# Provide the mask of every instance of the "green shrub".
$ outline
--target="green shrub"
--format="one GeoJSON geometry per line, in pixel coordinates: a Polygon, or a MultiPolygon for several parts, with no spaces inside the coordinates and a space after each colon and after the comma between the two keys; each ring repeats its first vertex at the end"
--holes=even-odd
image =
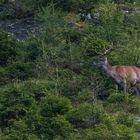
{"type": "Polygon", "coordinates": [[[135,121],[133,126],[135,130],[135,131],[139,133],[140,131],[140,122],[138,122],[135,120],[133,121],[135,121]]]}
{"type": "Polygon", "coordinates": [[[139,99],[131,98],[130,99],[127,106],[128,110],[128,112],[136,114],[139,114],[140,112],[140,103],[139,99]]]}
{"type": "Polygon", "coordinates": [[[88,103],[84,103],[82,104],[77,108],[74,109],[70,111],[67,117],[70,122],[77,128],[88,128],[93,127],[97,124],[101,122],[101,114],[105,112],[101,112],[100,109],[100,107],[98,106],[99,108],[96,107],[88,103]]]}
{"type": "Polygon", "coordinates": [[[29,81],[25,81],[23,84],[23,85],[22,89],[30,92],[36,101],[40,101],[44,99],[45,98],[50,94],[54,94],[55,92],[55,83],[51,81],[43,80],[27,80],[29,81]]]}
{"type": "Polygon", "coordinates": [[[24,121],[21,120],[15,121],[12,127],[9,128],[13,128],[11,130],[7,132],[5,131],[4,131],[5,133],[3,137],[2,135],[2,139],[5,140],[17,140],[21,139],[32,140],[39,140],[39,138],[37,136],[30,132],[30,131],[27,125],[24,121]]]}
{"type": "Polygon", "coordinates": [[[0,54],[0,66],[4,66],[7,65],[7,64],[12,62],[16,60],[16,59],[19,54],[19,44],[13,36],[8,33],[0,32],[0,45],[1,43],[0,47],[0,51],[1,49],[0,54]]]}
{"type": "Polygon", "coordinates": [[[95,128],[80,130],[74,133],[71,133],[68,137],[67,139],[69,140],[73,139],[71,140],[78,140],[76,139],[85,140],[130,140],[135,139],[134,132],[129,128],[123,125],[114,124],[113,127],[110,128],[106,125],[102,123],[97,125],[96,126],[95,128]]]}
{"type": "Polygon", "coordinates": [[[35,68],[36,70],[35,64],[30,62],[25,63],[23,62],[14,62],[14,63],[10,65],[6,68],[7,70],[7,74],[10,79],[14,80],[18,79],[17,80],[19,79],[20,80],[30,79],[28,78],[36,77],[35,68]]]}
{"type": "Polygon", "coordinates": [[[117,123],[125,125],[128,127],[132,127],[134,122],[132,116],[130,114],[123,112],[119,112],[121,113],[117,114],[117,119],[116,117],[117,123]]]}
{"type": "Polygon", "coordinates": [[[96,102],[97,99],[96,98],[94,95],[94,93],[88,89],[82,89],[84,90],[80,91],[75,95],[77,96],[73,98],[74,101],[80,104],[81,103],[87,102],[90,103],[96,102]]]}
{"type": "Polygon", "coordinates": [[[8,74],[5,68],[1,67],[0,70],[0,85],[4,85],[8,83],[9,81],[9,79],[8,74]]]}
{"type": "Polygon", "coordinates": [[[124,110],[129,113],[129,112],[132,113],[137,113],[135,114],[139,113],[140,109],[140,105],[139,100],[136,99],[131,96],[126,96],[125,94],[119,93],[113,93],[115,94],[110,94],[110,95],[107,100],[108,102],[105,103],[106,109],[111,112],[122,111],[124,110]]]}
{"type": "Polygon", "coordinates": [[[56,116],[58,117],[54,117],[52,120],[51,125],[51,129],[53,129],[53,132],[52,134],[55,138],[57,136],[58,137],[59,136],[66,137],[72,130],[73,129],[71,124],[68,122],[64,116],[56,116]]]}
{"type": "Polygon", "coordinates": [[[134,134],[132,130],[123,125],[120,125],[114,124],[112,128],[111,129],[107,127],[107,126],[103,124],[98,124],[100,125],[97,125],[93,132],[92,131],[91,135],[87,136],[87,139],[96,140],[100,140],[98,139],[103,140],[105,139],[110,140],[132,140],[134,138],[134,134]]]}
{"type": "Polygon", "coordinates": [[[125,95],[126,94],[120,93],[112,93],[114,94],[110,94],[110,96],[108,98],[108,102],[111,103],[123,103],[127,101],[127,99],[125,95]]]}
{"type": "Polygon", "coordinates": [[[43,50],[41,44],[41,40],[37,39],[39,38],[34,37],[30,37],[29,39],[24,42],[25,54],[25,61],[28,61],[26,62],[31,61],[31,62],[35,61],[40,58],[43,54],[43,50]]]}
{"type": "Polygon", "coordinates": [[[54,117],[58,115],[63,115],[67,113],[69,112],[67,111],[70,111],[72,107],[70,100],[68,98],[54,95],[51,95],[47,96],[45,100],[44,100],[42,104],[41,115],[44,117],[54,117]]]}
{"type": "Polygon", "coordinates": [[[88,38],[85,39],[84,43],[86,47],[85,49],[86,53],[86,57],[91,58],[89,57],[93,58],[91,57],[95,58],[94,57],[99,55],[100,54],[104,53],[104,52],[108,47],[109,49],[109,43],[107,41],[100,38],[96,38],[95,36],[91,34],[88,38]]]}
{"type": "Polygon", "coordinates": [[[9,87],[5,87],[5,89],[1,90],[0,99],[1,104],[0,108],[1,112],[0,110],[0,115],[1,127],[6,127],[12,124],[14,121],[24,117],[30,109],[30,108],[34,102],[33,98],[32,98],[28,92],[22,91],[23,90],[19,87],[21,86],[11,86],[9,87]]]}

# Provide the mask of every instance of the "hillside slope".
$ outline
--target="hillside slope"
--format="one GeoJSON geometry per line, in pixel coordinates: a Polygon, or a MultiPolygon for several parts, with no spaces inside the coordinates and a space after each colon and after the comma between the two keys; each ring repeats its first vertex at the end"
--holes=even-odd
{"type": "MultiPolygon", "coordinates": [[[[37,2],[33,0],[25,1],[20,0],[20,3],[23,8],[31,10],[34,16],[38,19],[40,30],[37,35],[31,34],[26,40],[20,41],[10,34],[5,32],[0,32],[0,120],[0,139],[3,140],[140,140],[140,98],[136,96],[133,88],[129,90],[126,96],[121,89],[116,89],[114,81],[98,67],[92,64],[101,54],[113,45],[113,51],[108,54],[109,62],[114,65],[133,65],[140,66],[140,46],[140,20],[139,1],[135,0],[120,1],[102,0],[67,0],[69,1],[60,0],[59,2],[54,0],[55,4],[50,1],[46,2],[41,0],[37,2]]],[[[10,18],[4,14],[2,19],[10,18]]],[[[1,4],[5,4],[6,1],[2,1],[1,4]]],[[[140,88],[138,84],[136,88],[140,88]]]]}

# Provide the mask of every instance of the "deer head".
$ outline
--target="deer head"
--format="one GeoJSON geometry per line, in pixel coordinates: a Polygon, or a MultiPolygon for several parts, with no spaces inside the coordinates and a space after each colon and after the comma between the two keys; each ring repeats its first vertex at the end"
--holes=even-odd
{"type": "Polygon", "coordinates": [[[107,49],[109,50],[105,50],[105,52],[99,55],[99,58],[95,61],[93,63],[94,65],[99,66],[99,67],[104,66],[108,64],[107,55],[108,54],[112,51],[112,48],[107,49]]]}
{"type": "Polygon", "coordinates": [[[99,67],[107,64],[108,62],[107,58],[104,54],[104,56],[100,56],[97,60],[93,62],[94,65],[99,66],[99,67]]]}

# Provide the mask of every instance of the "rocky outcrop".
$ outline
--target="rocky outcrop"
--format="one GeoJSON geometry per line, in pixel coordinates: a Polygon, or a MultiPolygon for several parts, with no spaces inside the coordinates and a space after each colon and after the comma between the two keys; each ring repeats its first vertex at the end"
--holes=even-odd
{"type": "Polygon", "coordinates": [[[28,36],[28,34],[35,34],[38,30],[38,24],[36,20],[34,18],[30,17],[31,18],[27,17],[29,18],[17,19],[13,19],[2,21],[0,21],[0,31],[2,31],[11,33],[15,36],[16,36],[17,39],[23,40],[27,38],[28,36]]]}

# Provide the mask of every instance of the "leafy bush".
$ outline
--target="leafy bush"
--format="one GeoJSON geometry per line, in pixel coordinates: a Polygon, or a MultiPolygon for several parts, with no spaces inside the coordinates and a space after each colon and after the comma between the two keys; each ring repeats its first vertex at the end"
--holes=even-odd
{"type": "Polygon", "coordinates": [[[125,112],[137,114],[138,113],[139,115],[140,105],[139,100],[136,99],[130,96],[127,96],[121,93],[113,93],[115,94],[111,94],[108,98],[107,102],[104,104],[106,108],[109,112],[124,111],[125,109],[125,112]]]}
{"type": "Polygon", "coordinates": [[[90,104],[86,103],[82,104],[77,108],[72,110],[71,110],[69,114],[68,115],[68,120],[77,128],[88,128],[93,127],[97,124],[100,123],[101,119],[101,113],[100,108],[95,107],[90,104]]]}
{"type": "Polygon", "coordinates": [[[127,98],[126,98],[125,94],[121,93],[113,93],[115,94],[110,94],[110,96],[108,98],[108,102],[113,103],[122,103],[127,102],[127,98]]]}
{"type": "Polygon", "coordinates": [[[125,126],[132,127],[134,122],[133,120],[133,117],[129,114],[124,112],[120,112],[117,116],[117,122],[120,124],[127,125],[125,126]]]}
{"type": "Polygon", "coordinates": [[[43,54],[43,50],[41,44],[41,40],[37,39],[39,38],[34,37],[30,37],[28,40],[27,39],[25,43],[24,41],[25,55],[25,61],[32,61],[30,62],[37,61],[43,54]]]}
{"type": "Polygon", "coordinates": [[[51,129],[53,129],[53,133],[51,134],[55,137],[58,136],[56,137],[60,136],[64,138],[65,137],[69,134],[72,130],[73,129],[71,124],[68,122],[64,116],[56,116],[58,117],[54,117],[52,120],[51,125],[51,129]]]}
{"type": "Polygon", "coordinates": [[[42,116],[47,117],[53,117],[59,115],[64,115],[66,113],[72,108],[70,100],[64,97],[55,96],[53,95],[49,95],[51,96],[47,96],[42,105],[42,107],[41,112],[42,116]]]}
{"type": "Polygon", "coordinates": [[[97,125],[95,129],[90,133],[88,134],[86,139],[89,140],[87,139],[96,140],[100,140],[98,139],[102,140],[106,139],[111,140],[113,139],[118,140],[122,139],[125,140],[130,140],[134,138],[134,134],[132,130],[123,125],[120,125],[114,124],[112,128],[111,126],[111,129],[107,127],[107,126],[103,124],[98,124],[100,125],[97,125]]]}
{"type": "Polygon", "coordinates": [[[12,62],[16,59],[20,52],[19,51],[19,44],[13,36],[12,36],[8,33],[0,32],[0,45],[1,43],[0,47],[1,51],[0,52],[0,66],[3,66],[7,65],[7,64],[12,62]]]}
{"type": "Polygon", "coordinates": [[[6,88],[1,91],[0,99],[1,105],[1,109],[0,107],[1,113],[0,111],[1,124],[0,122],[1,126],[2,127],[6,127],[13,123],[14,121],[20,119],[18,118],[23,118],[29,110],[32,105],[34,102],[33,98],[28,94],[19,87],[16,87],[12,86],[7,88],[6,88]]]}
{"type": "Polygon", "coordinates": [[[90,129],[86,129],[79,131],[75,133],[71,133],[68,137],[67,139],[70,140],[70,139],[77,140],[77,139],[84,140],[106,140],[104,139],[109,140],[120,140],[120,139],[124,140],[128,140],[135,139],[134,132],[129,128],[123,125],[120,125],[114,124],[112,129],[112,126],[111,129],[107,126],[106,125],[101,123],[101,124],[95,126],[97,127],[90,129]]]}
{"type": "Polygon", "coordinates": [[[0,69],[0,85],[4,85],[8,83],[9,81],[8,75],[6,69],[2,67],[0,69]]]}
{"type": "Polygon", "coordinates": [[[35,64],[28,62],[29,63],[19,62],[15,62],[6,68],[7,72],[9,78],[14,80],[18,79],[16,80],[20,79],[18,80],[23,80],[28,79],[32,77],[36,77],[35,68],[36,70],[35,65],[35,64]]]}
{"type": "Polygon", "coordinates": [[[23,13],[18,13],[23,16],[31,12],[39,6],[43,4],[44,8],[40,9],[38,16],[41,26],[39,33],[36,37],[32,37],[24,41],[18,41],[10,35],[6,33],[0,33],[0,42],[1,46],[0,58],[0,85],[0,124],[2,129],[1,133],[2,139],[28,139],[59,140],[63,139],[74,140],[78,139],[83,140],[130,140],[135,139],[134,134],[138,135],[139,129],[139,123],[135,121],[135,116],[140,116],[140,101],[131,95],[126,96],[122,93],[115,93],[114,82],[97,68],[93,66],[93,62],[96,58],[100,54],[110,47],[115,47],[109,56],[113,64],[135,64],[139,65],[139,28],[140,22],[139,9],[139,5],[135,4],[122,5],[130,0],[119,4],[115,4],[110,0],[70,0],[66,1],[62,0],[58,1],[54,0],[55,4],[51,1],[41,0],[37,1],[33,0],[25,1],[21,0],[16,2],[23,13]],[[80,10],[93,14],[95,19],[97,13],[98,24],[86,21],[82,23],[75,12],[80,10]],[[129,8],[133,7],[131,13],[122,8],[129,8]],[[75,15],[68,19],[69,15],[75,15]],[[68,13],[70,9],[73,13],[68,13]],[[57,10],[62,8],[63,11],[57,10]]]}

